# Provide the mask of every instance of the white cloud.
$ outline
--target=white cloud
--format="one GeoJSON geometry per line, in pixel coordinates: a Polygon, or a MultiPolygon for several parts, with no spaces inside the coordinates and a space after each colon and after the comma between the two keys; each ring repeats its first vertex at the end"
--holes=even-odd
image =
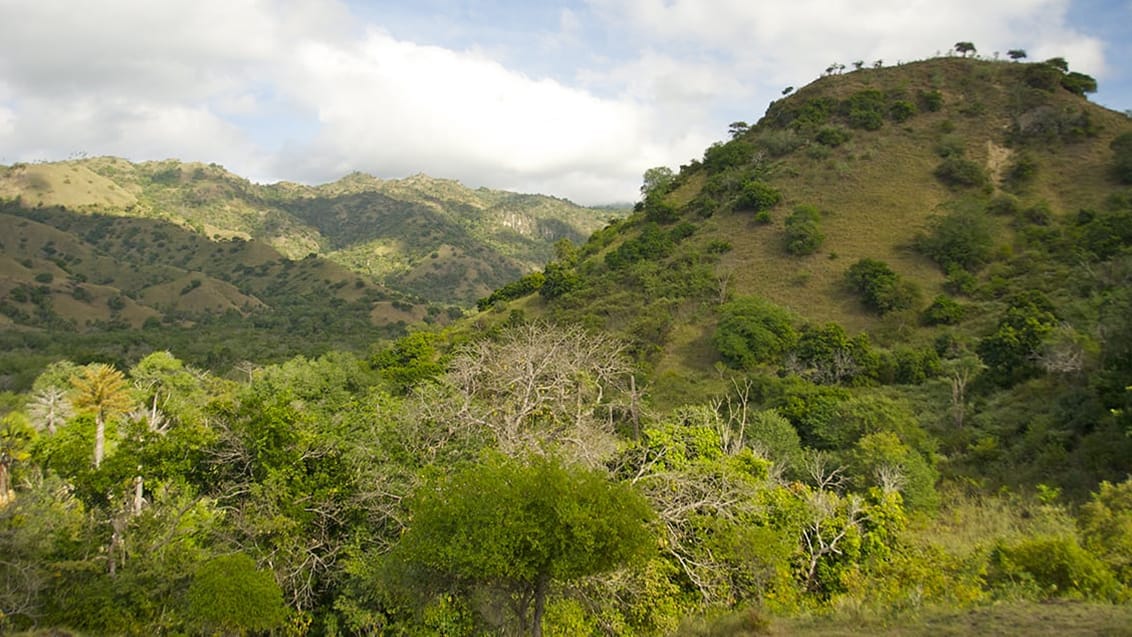
{"type": "MultiPolygon", "coordinates": [[[[489,183],[564,183],[563,195],[593,201],[584,184],[619,182],[637,184],[644,161],[657,153],[658,122],[651,110],[630,100],[607,100],[551,80],[531,78],[507,69],[482,55],[397,41],[385,33],[371,32],[361,43],[348,47],[313,42],[299,49],[296,72],[286,90],[318,113],[321,129],[312,149],[304,149],[310,170],[327,174],[339,173],[348,166],[394,175],[424,170],[444,176],[485,179],[489,183]],[[555,175],[579,175],[566,182],[555,175]]],[[[621,199],[632,193],[621,186],[621,199]]]]}
{"type": "MultiPolygon", "coordinates": [[[[986,56],[996,49],[1026,48],[1034,58],[1064,55],[1075,69],[1102,77],[1106,71],[1101,43],[1066,26],[1067,0],[845,1],[599,0],[550,12],[551,22],[534,28],[541,35],[498,41],[475,39],[475,27],[463,33],[475,42],[459,49],[422,45],[394,37],[379,24],[364,24],[339,0],[0,0],[0,144],[6,160],[62,158],[76,152],[120,155],[139,160],[171,157],[218,162],[252,179],[329,180],[356,169],[396,178],[420,171],[477,185],[547,192],[587,202],[634,197],[645,167],[683,164],[723,134],[730,119],[754,120],[785,85],[803,85],[832,62],[923,59],[961,39],[975,42],[986,56]],[[517,51],[531,60],[522,68],[553,70],[555,79],[519,72],[517,51]]],[[[492,24],[483,37],[494,37],[525,25],[492,24]]],[[[434,42],[445,41],[440,26],[434,42]]]]}

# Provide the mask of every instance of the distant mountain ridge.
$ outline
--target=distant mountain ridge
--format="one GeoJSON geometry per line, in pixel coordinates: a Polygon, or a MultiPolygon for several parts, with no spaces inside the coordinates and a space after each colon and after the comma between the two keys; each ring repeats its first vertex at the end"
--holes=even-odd
{"type": "Polygon", "coordinates": [[[17,199],[26,207],[59,206],[79,212],[163,220],[185,227],[209,239],[255,239],[270,245],[284,257],[298,260],[315,253],[408,297],[431,303],[468,305],[503,284],[541,266],[553,256],[553,242],[563,239],[582,241],[618,213],[587,208],[553,197],[468,188],[455,181],[416,175],[400,180],[384,180],[356,172],[332,183],[313,186],[284,182],[266,185],[255,184],[214,164],[184,163],[175,160],[135,163],[110,156],[50,163],[18,164],[0,170],[0,198],[17,199]]]}

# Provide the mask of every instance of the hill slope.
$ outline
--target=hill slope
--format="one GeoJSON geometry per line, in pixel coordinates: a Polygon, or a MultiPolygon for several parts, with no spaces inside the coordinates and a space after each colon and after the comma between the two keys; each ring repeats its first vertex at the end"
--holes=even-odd
{"type": "Polygon", "coordinates": [[[171,221],[211,239],[259,239],[292,260],[316,253],[401,292],[431,302],[467,305],[509,280],[542,266],[552,255],[552,244],[562,238],[580,241],[605,222],[610,215],[550,197],[467,188],[456,182],[419,175],[402,180],[385,181],[357,173],[330,184],[313,187],[287,183],[256,185],[217,166],[169,161],[134,164],[120,159],[104,157],[46,164],[18,165],[0,170],[0,198],[18,198],[27,206],[63,206],[76,211],[171,221]]]}
{"type": "MultiPolygon", "coordinates": [[[[1100,476],[1119,480],[1129,450],[1123,431],[1132,380],[1129,311],[1132,192],[1116,172],[1118,140],[1132,137],[1132,120],[1083,100],[1079,76],[1065,71],[1064,62],[1025,64],[949,58],[827,76],[774,103],[754,127],[736,123],[732,140],[709,147],[702,158],[646,184],[647,195],[632,217],[595,234],[579,251],[549,264],[541,277],[505,289],[483,321],[539,317],[612,331],[629,341],[659,408],[695,402],[728,392],[735,376],[797,377],[818,385],[883,387],[886,394],[909,394],[931,427],[983,421],[988,428],[940,431],[957,467],[990,460],[1002,480],[1049,479],[1070,462],[1092,463],[1092,476],[1062,476],[1079,494],[1100,476]],[[1103,460],[1086,448],[1109,445],[1103,460]]],[[[771,394],[763,404],[789,409],[795,399],[771,394]]],[[[816,444],[808,424],[795,422],[806,444],[816,444]]]]}

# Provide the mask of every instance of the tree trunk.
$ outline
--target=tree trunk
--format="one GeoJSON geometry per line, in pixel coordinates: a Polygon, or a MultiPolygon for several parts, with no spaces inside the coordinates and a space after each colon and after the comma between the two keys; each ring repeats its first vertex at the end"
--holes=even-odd
{"type": "Polygon", "coordinates": [[[548,577],[544,575],[539,577],[536,586],[534,602],[534,612],[532,621],[531,632],[532,637],[542,637],[542,621],[544,613],[549,581],[548,577]]]}
{"type": "Polygon", "coordinates": [[[102,413],[98,412],[96,415],[96,426],[94,446],[94,465],[96,469],[99,468],[104,456],[105,428],[105,419],[102,413]]]}
{"type": "Polygon", "coordinates": [[[0,508],[9,502],[9,465],[7,461],[0,462],[0,508]]]}
{"type": "Polygon", "coordinates": [[[144,485],[142,475],[135,476],[134,486],[135,488],[133,504],[133,513],[135,516],[140,514],[144,505],[144,485]]]}

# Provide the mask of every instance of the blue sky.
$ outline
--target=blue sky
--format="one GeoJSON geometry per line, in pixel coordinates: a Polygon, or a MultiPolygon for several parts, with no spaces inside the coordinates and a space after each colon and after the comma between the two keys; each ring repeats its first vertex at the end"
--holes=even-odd
{"type": "Polygon", "coordinates": [[[784,88],[812,82],[831,63],[911,61],[946,53],[957,40],[973,41],[984,58],[1022,47],[1034,60],[1063,55],[1074,69],[1096,76],[1102,90],[1091,99],[1121,112],[1132,107],[1132,0],[759,0],[580,0],[556,2],[418,0],[414,2],[339,0],[0,0],[0,164],[110,154],[138,161],[163,158],[216,162],[256,181],[328,182],[356,169],[389,179],[422,172],[478,186],[547,193],[586,203],[633,200],[645,168],[686,163],[723,136],[732,120],[756,121],[784,88]]]}

